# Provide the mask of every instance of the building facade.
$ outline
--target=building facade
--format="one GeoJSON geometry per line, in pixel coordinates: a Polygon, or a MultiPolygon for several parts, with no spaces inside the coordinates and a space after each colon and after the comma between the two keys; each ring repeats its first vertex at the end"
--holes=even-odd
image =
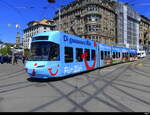
{"type": "Polygon", "coordinates": [[[27,24],[28,26],[25,30],[24,28],[23,41],[23,49],[30,49],[31,39],[32,36],[36,34],[41,32],[45,32],[53,30],[55,25],[54,26],[54,22],[51,20],[43,19],[45,20],[37,21],[32,21],[27,24]]]}
{"type": "Polygon", "coordinates": [[[0,50],[6,46],[4,43],[0,43],[0,50]]]}
{"type": "Polygon", "coordinates": [[[141,15],[140,28],[140,39],[139,40],[140,50],[144,50],[147,52],[145,53],[150,53],[150,19],[149,19],[146,17],[141,15]]]}
{"type": "Polygon", "coordinates": [[[58,11],[57,10],[56,15],[53,19],[55,20],[57,26],[56,29],[67,33],[73,34],[80,37],[96,41],[97,42],[99,42],[111,45],[116,45],[117,36],[116,26],[117,28],[116,18],[116,14],[113,5],[115,3],[114,1],[106,0],[75,0],[75,1],[64,7],[58,11]]]}
{"type": "Polygon", "coordinates": [[[16,47],[19,47],[20,43],[20,34],[21,33],[17,32],[16,39],[16,47]]]}
{"type": "Polygon", "coordinates": [[[118,40],[117,38],[117,44],[122,47],[130,48],[139,49],[139,30],[140,16],[136,11],[127,4],[123,3],[117,3],[116,5],[117,21],[117,34],[118,32],[117,36],[118,40]]]}

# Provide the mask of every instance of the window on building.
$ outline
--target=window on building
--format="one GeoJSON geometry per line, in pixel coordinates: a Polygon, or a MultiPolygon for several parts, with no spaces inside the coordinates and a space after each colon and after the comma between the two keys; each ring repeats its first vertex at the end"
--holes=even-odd
{"type": "Polygon", "coordinates": [[[98,31],[100,27],[100,25],[89,25],[86,27],[87,31],[98,31]]]}
{"type": "Polygon", "coordinates": [[[71,47],[65,47],[65,61],[66,63],[73,62],[73,48],[71,47]]]}

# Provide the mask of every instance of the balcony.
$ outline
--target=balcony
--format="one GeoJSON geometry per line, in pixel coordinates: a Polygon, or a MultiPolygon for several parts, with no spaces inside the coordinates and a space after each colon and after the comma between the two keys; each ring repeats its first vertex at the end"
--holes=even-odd
{"type": "Polygon", "coordinates": [[[93,14],[100,15],[101,17],[101,12],[97,11],[88,11],[81,16],[84,16],[93,14]]]}

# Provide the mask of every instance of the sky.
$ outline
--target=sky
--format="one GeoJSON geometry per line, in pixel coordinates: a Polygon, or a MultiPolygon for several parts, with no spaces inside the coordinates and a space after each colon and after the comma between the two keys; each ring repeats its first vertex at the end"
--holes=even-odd
{"type": "MultiPolygon", "coordinates": [[[[23,29],[25,29],[27,27],[27,23],[34,20],[41,20],[45,18],[47,19],[51,19],[55,16],[55,12],[62,6],[60,5],[66,5],[75,0],[56,0],[56,3],[48,3],[48,0],[0,0],[0,40],[4,42],[11,43],[15,43],[17,31],[21,33],[21,38],[23,38],[23,29]],[[19,28],[16,28],[16,24],[20,24],[19,28]],[[48,8],[43,8],[46,7],[48,8]],[[51,8],[54,7],[56,8],[51,8]]],[[[119,2],[128,2],[136,11],[150,19],[150,0],[119,0],[119,2]]]]}

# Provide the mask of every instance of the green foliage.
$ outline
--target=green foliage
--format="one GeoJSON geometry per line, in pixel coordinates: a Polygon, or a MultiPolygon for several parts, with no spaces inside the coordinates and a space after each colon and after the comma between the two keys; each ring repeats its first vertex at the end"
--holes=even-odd
{"type": "Polygon", "coordinates": [[[10,46],[5,46],[4,48],[0,49],[0,54],[5,55],[10,54],[11,53],[11,49],[10,46]]]}

